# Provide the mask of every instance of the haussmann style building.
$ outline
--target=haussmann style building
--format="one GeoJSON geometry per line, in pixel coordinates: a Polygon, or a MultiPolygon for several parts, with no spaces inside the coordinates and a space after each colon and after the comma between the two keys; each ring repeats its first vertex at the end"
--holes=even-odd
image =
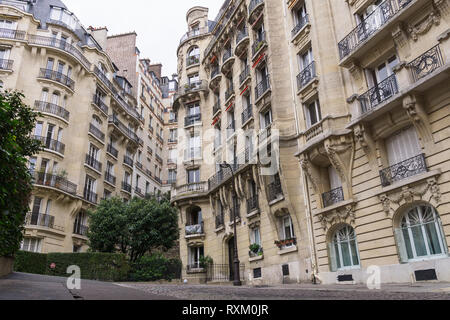
{"type": "Polygon", "coordinates": [[[274,284],[316,281],[322,283],[383,283],[431,280],[450,281],[450,259],[448,255],[450,239],[450,129],[450,4],[448,0],[313,0],[226,0],[215,20],[209,20],[207,7],[194,7],[186,13],[188,30],[177,48],[179,86],[172,105],[178,116],[178,172],[171,200],[180,212],[180,254],[184,265],[183,277],[191,282],[232,281],[237,276],[234,270],[235,238],[240,262],[240,278],[247,284],[274,284]],[[210,265],[205,257],[213,258],[210,265]]]}

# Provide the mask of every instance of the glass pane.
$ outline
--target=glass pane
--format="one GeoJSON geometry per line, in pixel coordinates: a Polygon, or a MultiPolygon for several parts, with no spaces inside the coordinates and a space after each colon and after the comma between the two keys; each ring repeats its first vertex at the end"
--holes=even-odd
{"type": "Polygon", "coordinates": [[[338,269],[342,268],[340,256],[339,252],[339,248],[337,243],[334,243],[334,248],[336,255],[335,253],[336,258],[337,266],[338,269]]]}
{"type": "Polygon", "coordinates": [[[426,256],[428,255],[425,244],[421,227],[420,226],[416,226],[411,228],[411,231],[413,235],[413,238],[417,256],[419,257],[426,256]]]}
{"type": "Polygon", "coordinates": [[[411,238],[410,240],[408,229],[402,229],[404,240],[405,245],[408,257],[408,259],[413,259],[414,257],[414,256],[411,244],[411,238]]]}
{"type": "Polygon", "coordinates": [[[359,260],[357,250],[358,250],[357,245],[355,240],[354,240],[350,242],[351,251],[353,263],[354,266],[358,266],[359,264],[359,260]]]}
{"type": "Polygon", "coordinates": [[[344,242],[342,243],[341,244],[341,248],[343,264],[344,264],[343,267],[348,267],[352,265],[351,263],[349,243],[348,242],[344,242]]]}
{"type": "Polygon", "coordinates": [[[430,250],[430,254],[434,255],[438,254],[442,254],[442,252],[438,235],[437,224],[435,223],[429,223],[424,226],[424,227],[426,234],[426,236],[430,250]]]}

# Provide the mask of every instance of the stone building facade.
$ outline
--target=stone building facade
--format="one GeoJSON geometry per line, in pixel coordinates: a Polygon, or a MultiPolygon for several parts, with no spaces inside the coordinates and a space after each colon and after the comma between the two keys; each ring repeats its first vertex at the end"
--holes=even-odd
{"type": "Polygon", "coordinates": [[[173,104],[179,118],[178,170],[177,183],[172,192],[172,202],[180,209],[180,254],[185,266],[183,276],[192,281],[217,281],[233,279],[234,236],[236,238],[243,280],[250,284],[268,284],[317,280],[322,283],[410,282],[431,279],[450,281],[448,246],[450,234],[448,157],[450,86],[449,76],[450,56],[450,9],[448,0],[323,1],[301,0],[226,0],[215,20],[209,20],[207,8],[195,7],[187,12],[188,33],[181,39],[177,52],[179,89],[173,104]],[[213,266],[206,268],[201,256],[213,258],[213,266]],[[235,215],[237,220],[237,235],[232,229],[235,215]],[[220,166],[225,160],[230,166],[220,166]]]}
{"type": "MultiPolygon", "coordinates": [[[[0,78],[2,90],[17,90],[24,93],[26,103],[41,113],[32,135],[43,143],[44,150],[29,160],[34,180],[34,188],[26,223],[23,250],[39,252],[82,252],[87,250],[88,211],[100,203],[101,199],[117,196],[129,201],[134,194],[139,196],[170,188],[163,180],[163,173],[142,174],[141,182],[136,181],[136,176],[142,172],[143,162],[139,161],[139,150],[143,153],[142,159],[147,155],[149,110],[141,110],[143,95],[153,95],[159,100],[158,109],[162,115],[164,108],[158,81],[153,82],[153,92],[149,89],[142,95],[133,92],[139,88],[131,85],[135,79],[129,79],[115,61],[107,50],[107,28],[85,28],[60,0],[18,1],[0,2],[0,49],[1,53],[0,78]],[[145,188],[146,182],[154,187],[145,188]]],[[[142,64],[139,81],[153,81],[142,64]]],[[[132,75],[135,76],[141,61],[137,60],[132,75]]],[[[145,168],[151,169],[150,164],[145,164],[145,168]]]]}

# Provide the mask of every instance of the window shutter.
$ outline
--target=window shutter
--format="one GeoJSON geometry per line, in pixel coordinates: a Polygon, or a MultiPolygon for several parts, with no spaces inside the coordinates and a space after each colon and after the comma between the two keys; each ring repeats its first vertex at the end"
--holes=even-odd
{"type": "Polygon", "coordinates": [[[329,263],[330,268],[332,272],[338,271],[337,270],[337,260],[335,249],[333,244],[332,242],[328,244],[329,263]]]}
{"type": "Polygon", "coordinates": [[[395,229],[394,233],[397,246],[398,250],[399,258],[400,263],[407,263],[408,261],[408,257],[402,233],[402,230],[398,228],[399,229],[395,229]]]}

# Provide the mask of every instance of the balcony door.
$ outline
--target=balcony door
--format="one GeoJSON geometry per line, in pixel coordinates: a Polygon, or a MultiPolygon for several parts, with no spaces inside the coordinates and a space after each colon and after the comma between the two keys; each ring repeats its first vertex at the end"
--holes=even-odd
{"type": "Polygon", "coordinates": [[[200,183],[200,171],[199,169],[196,169],[192,170],[188,170],[187,175],[188,180],[187,183],[189,184],[193,184],[200,183]]]}
{"type": "Polygon", "coordinates": [[[303,71],[314,61],[313,54],[311,46],[307,51],[300,55],[299,54],[300,64],[300,70],[303,71]]]}
{"type": "Polygon", "coordinates": [[[388,156],[389,166],[393,166],[407,160],[415,157],[421,154],[421,149],[416,131],[414,127],[410,127],[395,134],[388,138],[385,143],[388,156]]]}

